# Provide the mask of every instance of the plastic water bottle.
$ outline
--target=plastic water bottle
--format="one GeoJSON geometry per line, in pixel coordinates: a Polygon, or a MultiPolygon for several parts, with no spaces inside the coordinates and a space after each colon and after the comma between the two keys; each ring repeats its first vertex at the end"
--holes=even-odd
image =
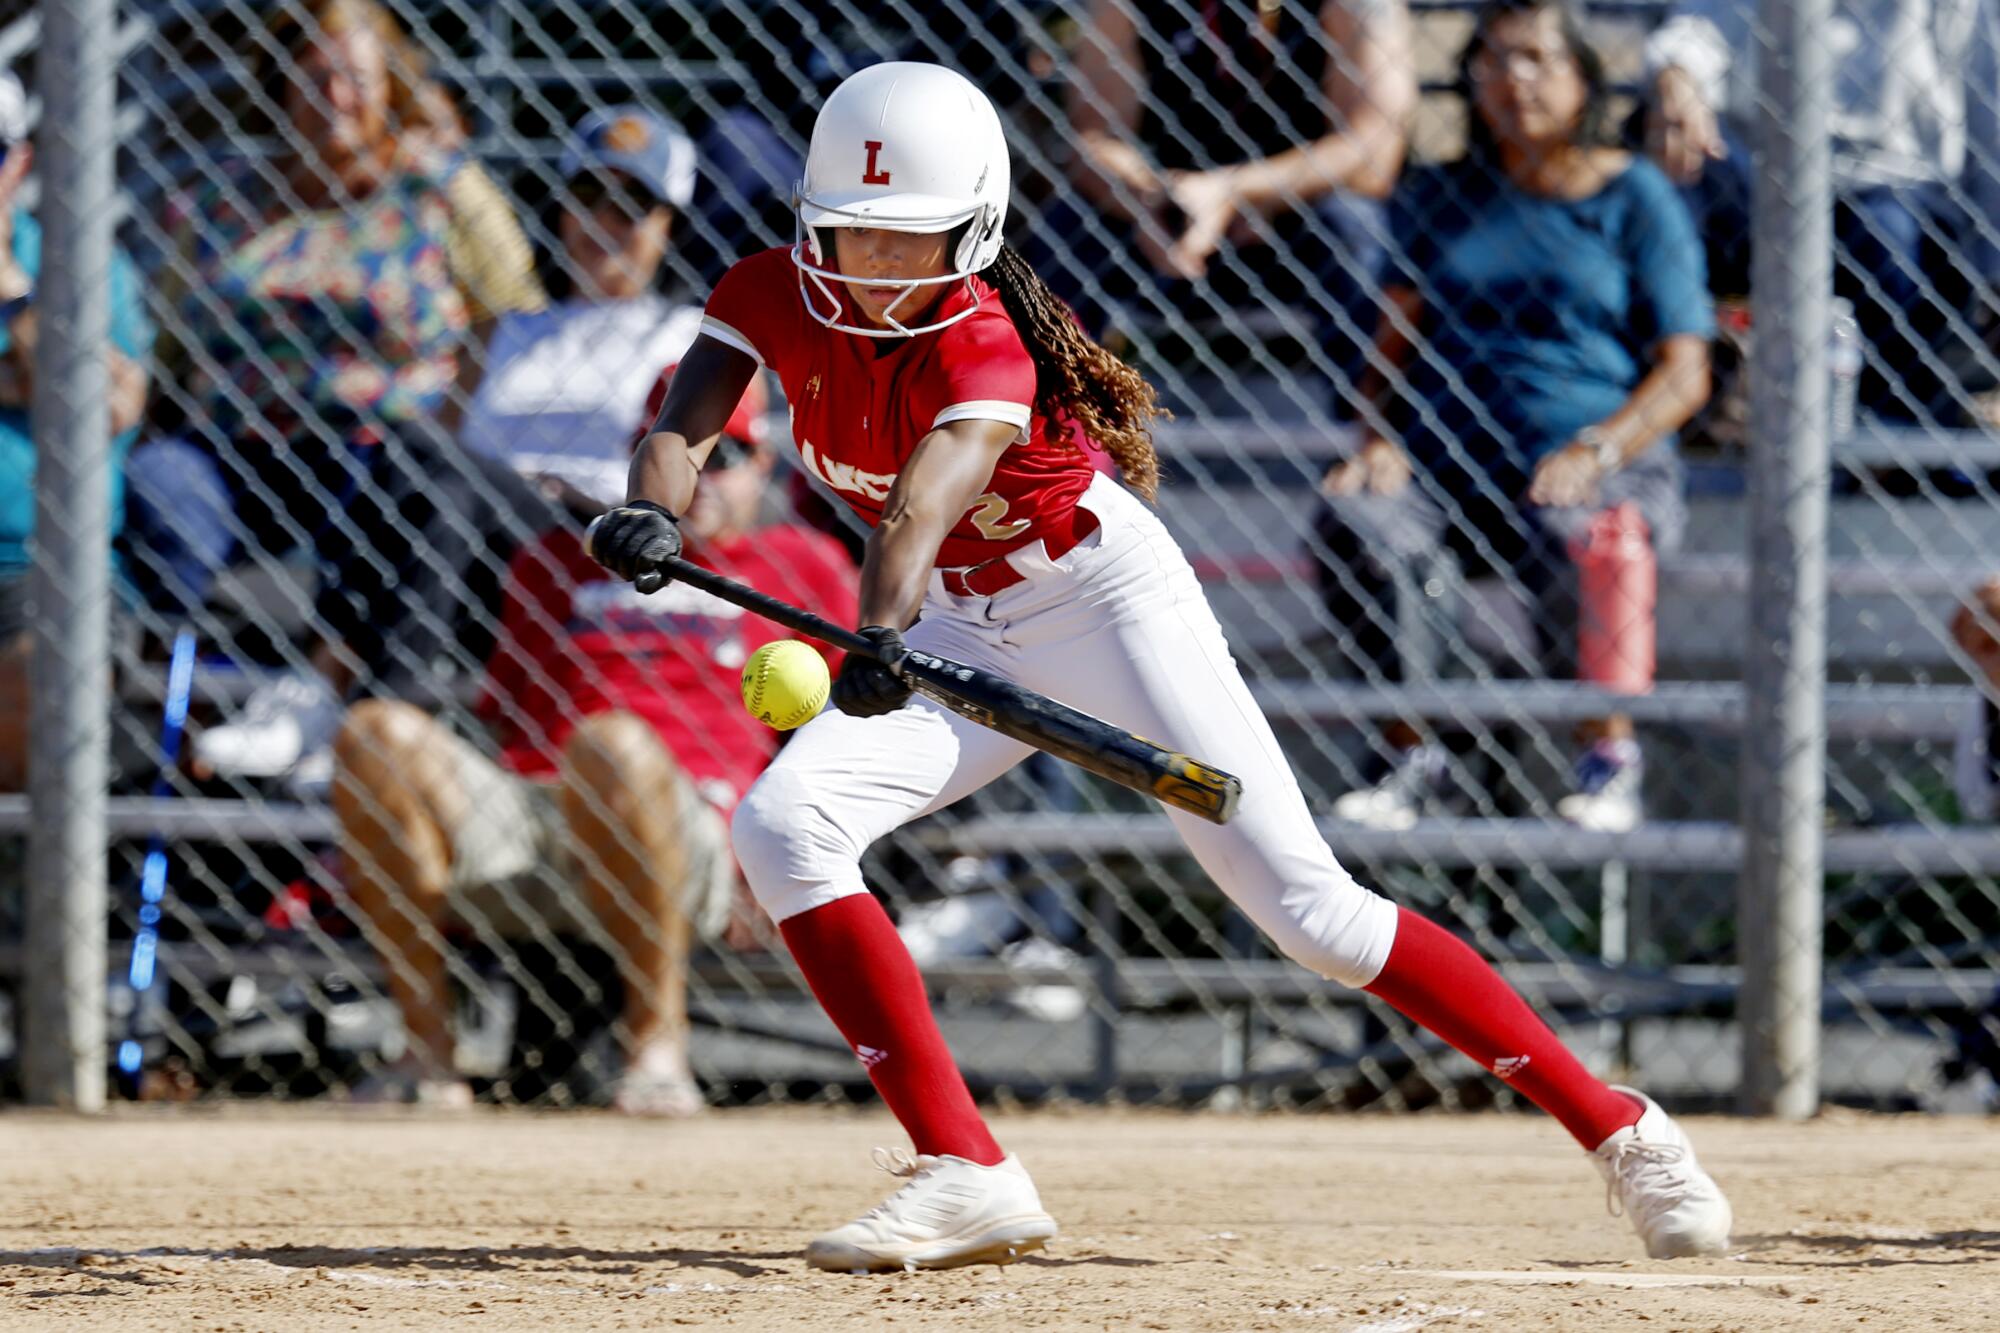
{"type": "Polygon", "coordinates": [[[1833,298],[1830,309],[1828,359],[1829,387],[1829,431],[1832,438],[1838,440],[1851,435],[1855,429],[1858,382],[1863,365],[1864,355],[1861,334],[1852,303],[1844,298],[1833,298]]]}
{"type": "Polygon", "coordinates": [[[1648,525],[1636,504],[1627,501],[1601,511],[1571,543],[1571,555],[1579,574],[1578,678],[1619,694],[1647,694],[1652,688],[1656,666],[1657,563],[1648,525]]]}

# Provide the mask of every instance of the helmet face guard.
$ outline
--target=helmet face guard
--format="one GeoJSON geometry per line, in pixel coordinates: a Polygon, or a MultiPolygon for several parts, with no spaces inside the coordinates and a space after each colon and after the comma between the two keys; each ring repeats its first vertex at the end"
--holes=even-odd
{"type": "Polygon", "coordinates": [[[984,235],[998,232],[998,220],[989,205],[930,217],[885,218],[876,214],[830,207],[800,197],[794,200],[795,242],[790,255],[799,273],[799,285],[808,314],[828,328],[874,339],[909,337],[941,330],[971,315],[979,306],[971,284],[984,235]],[[850,278],[833,267],[818,234],[823,230],[844,226],[860,226],[916,234],[954,231],[973,222],[955,248],[953,272],[916,279],[850,278]],[[962,282],[971,301],[964,309],[944,319],[910,325],[896,317],[896,310],[924,289],[944,287],[962,282]],[[902,289],[881,315],[887,327],[877,327],[847,320],[847,305],[835,289],[840,286],[902,289]]]}
{"type": "Polygon", "coordinates": [[[805,305],[814,319],[829,328],[871,338],[903,338],[947,328],[978,309],[976,300],[949,317],[920,323],[916,311],[934,305],[932,290],[963,282],[971,294],[971,277],[991,265],[1001,249],[1001,227],[1008,207],[1011,175],[1005,133],[989,99],[959,73],[941,66],[914,62],[887,62],[856,71],[831,93],[816,119],[801,178],[792,198],[796,238],[791,253],[805,305]],[[823,237],[828,228],[867,228],[911,234],[954,233],[948,273],[913,279],[859,279],[840,273],[823,237]],[[901,289],[881,317],[886,327],[860,324],[853,287],[901,289]]]}

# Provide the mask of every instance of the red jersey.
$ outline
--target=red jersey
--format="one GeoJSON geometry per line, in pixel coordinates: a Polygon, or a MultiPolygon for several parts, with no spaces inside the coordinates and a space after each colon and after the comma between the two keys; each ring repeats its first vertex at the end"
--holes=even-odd
{"type": "MultiPolygon", "coordinates": [[[[528,777],[550,777],[558,771],[562,747],[582,717],[622,708],[647,721],[708,799],[728,810],[758,775],[775,751],[776,734],[747,714],[740,697],[740,670],[752,651],[787,634],[779,627],[699,590],[676,583],[646,597],[589,558],[580,535],[564,529],[521,548],[510,562],[501,641],[490,662],[480,713],[494,725],[506,766],[528,777]]],[[[858,611],[855,572],[844,551],[829,537],[797,526],[780,524],[717,546],[687,549],[689,560],[841,624],[852,624],[858,611]]],[[[839,653],[815,644],[837,670],[839,653]]]]}
{"type": "Polygon", "coordinates": [[[808,313],[788,248],[779,247],[742,259],[724,275],[708,302],[701,332],[752,356],[779,375],[790,407],[793,440],[807,471],[831,488],[871,526],[879,521],[889,489],[923,437],[955,419],[987,419],[1018,425],[1021,434],[997,464],[988,487],[947,535],[936,562],[940,567],[970,567],[1069,529],[1072,511],[1095,473],[1090,457],[1069,443],[1070,430],[1059,424],[1051,437],[1045,419],[1034,411],[1035,365],[994,290],[980,279],[951,284],[927,321],[942,320],[976,303],[975,312],[946,328],[908,338],[874,339],[829,329],[808,313]]]}

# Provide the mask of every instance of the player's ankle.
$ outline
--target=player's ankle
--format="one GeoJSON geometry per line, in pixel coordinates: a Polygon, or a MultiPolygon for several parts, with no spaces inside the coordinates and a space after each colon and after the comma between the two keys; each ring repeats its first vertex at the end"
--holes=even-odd
{"type": "Polygon", "coordinates": [[[942,1141],[933,1141],[919,1150],[923,1155],[956,1157],[983,1167],[997,1166],[1007,1157],[1005,1152],[982,1126],[980,1135],[942,1141]]]}
{"type": "Polygon", "coordinates": [[[449,1059],[440,1059],[429,1054],[418,1045],[414,1044],[391,1064],[390,1070],[393,1074],[413,1081],[436,1083],[457,1081],[460,1077],[449,1059]]]}
{"type": "Polygon", "coordinates": [[[663,1077],[684,1076],[689,1072],[687,1050],[683,1041],[663,1035],[634,1038],[628,1066],[631,1070],[649,1076],[663,1077]]]}

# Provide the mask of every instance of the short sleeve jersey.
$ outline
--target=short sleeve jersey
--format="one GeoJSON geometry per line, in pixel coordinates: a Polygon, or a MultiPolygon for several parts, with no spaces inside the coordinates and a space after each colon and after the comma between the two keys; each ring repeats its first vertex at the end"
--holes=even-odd
{"type": "Polygon", "coordinates": [[[958,521],[942,544],[937,564],[949,568],[975,565],[1066,530],[1077,501],[1094,476],[1092,461],[1066,421],[1052,425],[1033,409],[1037,374],[1028,352],[992,287],[977,279],[951,286],[930,320],[945,319],[974,303],[973,313],[944,329],[907,338],[875,339],[827,328],[809,314],[788,249],[780,246],[737,262],[720,280],[707,306],[702,332],[755,358],[778,374],[790,405],[793,440],[805,467],[872,526],[878,521],[897,475],[926,434],[954,420],[984,419],[1017,425],[1021,434],[996,465],[989,487],[958,521]]]}

